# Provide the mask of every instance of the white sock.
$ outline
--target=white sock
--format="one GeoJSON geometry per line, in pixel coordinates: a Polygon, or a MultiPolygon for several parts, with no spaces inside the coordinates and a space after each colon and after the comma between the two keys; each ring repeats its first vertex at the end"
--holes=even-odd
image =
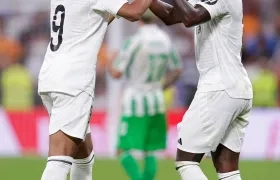
{"type": "Polygon", "coordinates": [[[186,161],[179,161],[175,163],[176,167],[176,169],[180,175],[182,180],[208,180],[207,178],[202,171],[199,165],[200,164],[196,162],[186,161]]]}
{"type": "Polygon", "coordinates": [[[92,180],[92,169],[94,161],[94,152],[92,152],[89,157],[88,157],[84,159],[75,159],[72,165],[70,175],[70,180],[92,180]]]}
{"type": "Polygon", "coordinates": [[[238,171],[234,171],[226,173],[218,173],[219,180],[241,180],[240,172],[237,170],[238,171]]]}
{"type": "Polygon", "coordinates": [[[64,156],[53,156],[48,158],[47,164],[43,173],[41,180],[67,180],[67,176],[70,170],[73,160],[73,158],[72,157],[64,156]]]}

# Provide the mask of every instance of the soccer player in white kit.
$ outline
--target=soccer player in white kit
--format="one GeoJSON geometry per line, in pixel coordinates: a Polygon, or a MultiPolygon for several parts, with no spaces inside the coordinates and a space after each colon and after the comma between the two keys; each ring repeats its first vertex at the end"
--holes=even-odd
{"type": "Polygon", "coordinates": [[[212,152],[212,159],[220,180],[241,180],[241,178],[238,166],[239,162],[239,156],[248,123],[248,117],[252,104],[253,93],[251,83],[245,70],[241,62],[241,55],[243,28],[242,21],[243,17],[242,0],[174,0],[174,7],[159,0],[153,0],[150,9],[168,25],[179,23],[183,23],[187,27],[195,26],[195,44],[197,68],[198,68],[200,75],[197,92],[188,110],[185,114],[181,123],[178,124],[178,141],[176,163],[176,168],[183,180],[207,180],[207,178],[199,167],[200,162],[205,153],[212,152]]]}
{"type": "Polygon", "coordinates": [[[50,14],[51,22],[51,41],[48,47],[44,62],[39,75],[39,93],[46,108],[50,116],[49,135],[50,139],[49,144],[49,155],[46,167],[42,176],[42,180],[66,180],[71,167],[70,180],[88,180],[92,179],[92,168],[94,156],[89,127],[89,122],[94,95],[97,56],[109,23],[116,17],[120,16],[132,21],[138,21],[151,4],[151,0],[136,0],[130,4],[125,0],[51,0],[51,10],[50,14]]]}

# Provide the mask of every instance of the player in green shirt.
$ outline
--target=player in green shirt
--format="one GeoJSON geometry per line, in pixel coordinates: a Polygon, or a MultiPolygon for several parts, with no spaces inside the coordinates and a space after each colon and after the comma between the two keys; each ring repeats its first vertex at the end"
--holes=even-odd
{"type": "Polygon", "coordinates": [[[157,168],[156,163],[156,158],[153,153],[158,150],[164,150],[166,146],[167,126],[165,112],[163,90],[167,88],[177,80],[181,72],[181,62],[177,53],[172,46],[172,42],[168,35],[156,25],[153,22],[155,18],[149,10],[142,18],[141,25],[137,33],[125,41],[116,59],[111,65],[109,69],[111,75],[116,78],[120,78],[124,74],[126,83],[122,101],[122,115],[119,130],[119,138],[118,147],[120,160],[131,180],[154,180],[157,168]],[[133,156],[131,155],[130,150],[139,150],[144,152],[144,163],[145,161],[144,174],[140,173],[137,163],[133,156]]]}

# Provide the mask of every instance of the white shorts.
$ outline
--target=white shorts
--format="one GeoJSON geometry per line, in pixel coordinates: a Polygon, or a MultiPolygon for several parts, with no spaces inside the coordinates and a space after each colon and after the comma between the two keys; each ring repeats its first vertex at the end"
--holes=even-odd
{"type": "Polygon", "coordinates": [[[84,139],[86,134],[90,133],[89,122],[92,110],[93,98],[92,96],[85,92],[82,92],[76,96],[72,96],[67,94],[52,92],[48,93],[42,93],[40,94],[43,103],[50,116],[49,135],[52,135],[60,130],[71,137],[75,137],[80,139],[84,139]]]}
{"type": "Polygon", "coordinates": [[[217,91],[215,92],[196,93],[194,98],[188,110],[185,114],[181,123],[178,124],[178,149],[186,152],[195,153],[205,153],[214,152],[219,144],[222,144],[234,152],[240,152],[242,147],[246,129],[249,123],[247,118],[252,107],[252,99],[234,99],[228,96],[227,91],[217,91]]]}

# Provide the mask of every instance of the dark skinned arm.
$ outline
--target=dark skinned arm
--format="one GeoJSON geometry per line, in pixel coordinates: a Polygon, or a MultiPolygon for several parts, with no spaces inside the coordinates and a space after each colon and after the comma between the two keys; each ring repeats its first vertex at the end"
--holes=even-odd
{"type": "Polygon", "coordinates": [[[150,10],[157,16],[167,25],[172,25],[178,23],[184,23],[186,27],[191,27],[202,23],[210,20],[211,18],[210,14],[209,13],[205,8],[200,5],[196,5],[194,8],[188,1],[184,0],[174,0],[174,7],[171,5],[163,2],[159,0],[153,0],[153,1],[150,7],[150,10]]]}
{"type": "Polygon", "coordinates": [[[194,8],[188,1],[184,0],[174,0],[174,6],[176,10],[180,16],[183,22],[186,27],[190,27],[195,26],[208,21],[212,19],[211,18],[210,14],[203,6],[199,5],[196,5],[194,8]]]}
{"type": "Polygon", "coordinates": [[[153,1],[150,7],[150,10],[159,18],[167,25],[171,25],[179,23],[182,23],[182,21],[179,14],[177,13],[176,12],[173,6],[167,3],[163,2],[159,0],[153,0],[153,1]]]}

